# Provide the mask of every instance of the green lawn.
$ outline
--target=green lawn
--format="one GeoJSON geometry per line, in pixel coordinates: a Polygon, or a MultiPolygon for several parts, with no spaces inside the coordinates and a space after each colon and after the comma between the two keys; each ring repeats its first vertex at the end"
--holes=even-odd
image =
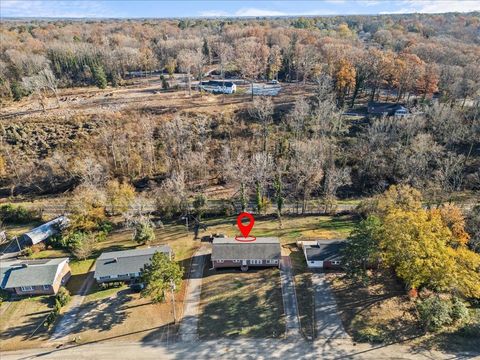
{"type": "Polygon", "coordinates": [[[78,294],[88,274],[89,269],[91,268],[95,260],[96,259],[87,259],[85,260],[72,260],[70,263],[71,271],[72,275],[66,286],[72,295],[78,294]]]}
{"type": "Polygon", "coordinates": [[[123,285],[115,287],[111,287],[104,289],[99,286],[95,283],[90,290],[87,296],[86,297],[86,301],[84,302],[89,302],[107,298],[117,294],[120,290],[125,290],[129,287],[127,285],[123,285]]]}

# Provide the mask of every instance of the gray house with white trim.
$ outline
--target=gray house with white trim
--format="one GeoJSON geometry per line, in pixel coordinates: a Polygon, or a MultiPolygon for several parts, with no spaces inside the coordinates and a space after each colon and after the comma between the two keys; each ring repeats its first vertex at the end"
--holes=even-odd
{"type": "Polygon", "coordinates": [[[250,267],[280,267],[281,249],[279,238],[266,238],[257,238],[255,241],[247,242],[238,241],[234,238],[215,238],[212,243],[212,252],[211,259],[213,268],[231,268],[238,267],[245,271],[250,267]]]}
{"type": "Polygon", "coordinates": [[[94,276],[95,280],[99,283],[114,282],[130,282],[139,278],[145,265],[150,264],[153,254],[157,252],[167,254],[171,259],[172,251],[168,245],[154,247],[102,253],[96,262],[94,276]]]}
{"type": "Polygon", "coordinates": [[[71,271],[68,258],[56,258],[54,259],[22,260],[6,260],[0,262],[0,288],[9,291],[14,292],[19,295],[27,295],[56,294],[61,286],[65,285],[71,276],[71,271]]]}

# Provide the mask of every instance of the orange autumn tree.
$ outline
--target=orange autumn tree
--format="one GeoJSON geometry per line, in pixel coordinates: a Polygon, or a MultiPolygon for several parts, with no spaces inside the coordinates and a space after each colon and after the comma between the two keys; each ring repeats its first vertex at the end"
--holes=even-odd
{"type": "Polygon", "coordinates": [[[343,104],[345,97],[350,90],[354,88],[355,84],[356,76],[356,72],[355,68],[350,61],[345,59],[341,59],[338,64],[335,71],[335,86],[340,105],[344,105],[343,104]]]}

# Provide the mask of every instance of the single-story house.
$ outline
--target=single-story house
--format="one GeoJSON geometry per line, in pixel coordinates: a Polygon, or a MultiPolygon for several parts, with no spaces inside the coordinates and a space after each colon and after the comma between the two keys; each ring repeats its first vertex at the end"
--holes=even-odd
{"type": "Polygon", "coordinates": [[[247,242],[238,241],[234,238],[215,238],[212,243],[212,253],[211,257],[213,268],[240,267],[244,272],[250,267],[280,267],[281,251],[280,242],[278,238],[270,237],[272,238],[257,238],[255,241],[247,242]]]}
{"type": "Polygon", "coordinates": [[[41,294],[53,295],[57,293],[60,287],[66,284],[71,275],[71,271],[68,258],[57,258],[53,259],[25,260],[18,260],[2,261],[0,264],[0,287],[5,290],[13,292],[19,295],[43,295],[41,294]]]}
{"type": "Polygon", "coordinates": [[[58,233],[67,226],[69,222],[68,218],[64,216],[61,216],[41,225],[22,235],[22,238],[32,245],[38,244],[39,243],[58,233]]]}
{"type": "Polygon", "coordinates": [[[342,266],[342,256],[341,251],[346,246],[346,242],[343,240],[320,240],[318,241],[303,241],[302,246],[307,264],[308,268],[333,269],[340,269],[342,266]]]}
{"type": "Polygon", "coordinates": [[[236,92],[236,84],[231,81],[211,80],[210,81],[206,81],[201,83],[200,88],[204,90],[205,91],[216,93],[221,93],[232,94],[236,92]]]}
{"type": "Polygon", "coordinates": [[[120,281],[125,282],[131,282],[139,278],[143,267],[147,264],[149,264],[154,253],[158,252],[166,254],[171,258],[172,254],[172,251],[170,247],[165,245],[166,246],[160,246],[141,249],[137,249],[102,253],[96,262],[94,276],[95,280],[99,283],[114,282],[120,281]]]}
{"type": "Polygon", "coordinates": [[[408,109],[404,105],[395,103],[390,103],[374,102],[372,101],[368,103],[368,114],[374,116],[406,116],[408,113],[408,109]]]}

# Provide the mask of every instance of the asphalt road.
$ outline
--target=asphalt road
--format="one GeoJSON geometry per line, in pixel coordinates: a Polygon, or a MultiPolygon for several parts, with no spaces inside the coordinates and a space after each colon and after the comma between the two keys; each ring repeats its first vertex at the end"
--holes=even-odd
{"type": "Polygon", "coordinates": [[[103,342],[78,345],[68,348],[34,349],[11,352],[2,352],[1,360],[51,359],[112,359],[116,360],[123,359],[200,359],[233,359],[237,360],[252,359],[290,359],[294,360],[303,359],[353,359],[398,360],[402,359],[417,360],[433,359],[437,360],[452,359],[465,359],[474,357],[460,356],[425,350],[421,348],[411,349],[403,344],[395,344],[387,346],[382,345],[374,347],[366,344],[355,345],[348,340],[333,340],[329,341],[321,340],[311,343],[300,340],[256,339],[222,339],[207,341],[176,342],[168,345],[160,343],[125,343],[103,342]]]}

